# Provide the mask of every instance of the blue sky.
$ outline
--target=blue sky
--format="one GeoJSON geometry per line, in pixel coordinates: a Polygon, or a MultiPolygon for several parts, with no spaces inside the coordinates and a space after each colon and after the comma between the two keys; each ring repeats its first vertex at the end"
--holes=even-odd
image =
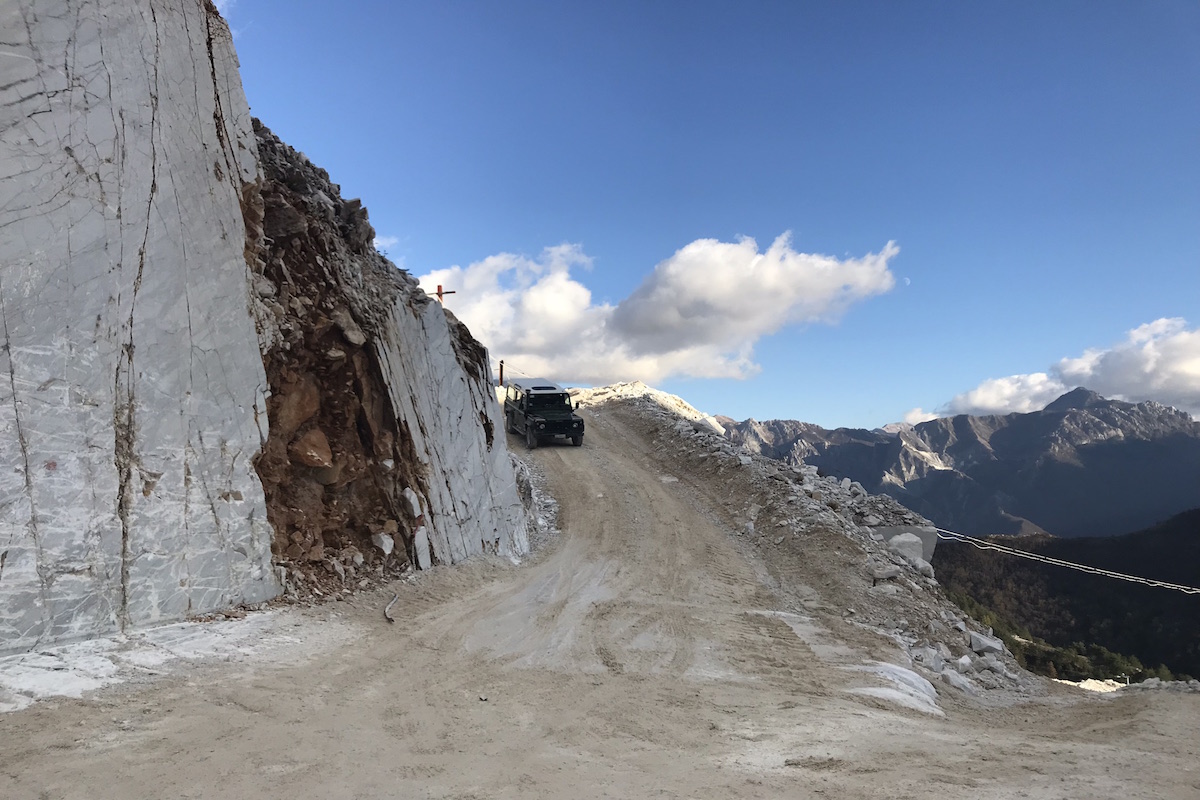
{"type": "Polygon", "coordinates": [[[1075,3],[358,2],[345,4],[239,0],[224,9],[235,34],[246,93],[255,115],[332,175],[346,197],[362,197],[385,250],[407,270],[460,291],[447,302],[508,365],[572,382],[644,378],[711,413],[869,427],[932,412],[1030,410],[1077,383],[1131,399],[1156,399],[1200,412],[1200,5],[1193,2],[1075,3]]]}

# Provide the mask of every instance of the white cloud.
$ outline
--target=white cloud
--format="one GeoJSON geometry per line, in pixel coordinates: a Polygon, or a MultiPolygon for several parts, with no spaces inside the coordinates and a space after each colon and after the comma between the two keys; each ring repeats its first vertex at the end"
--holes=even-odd
{"type": "Polygon", "coordinates": [[[228,13],[236,4],[238,0],[213,0],[214,4],[219,12],[223,17],[227,18],[228,13]]]}
{"type": "Polygon", "coordinates": [[[1134,402],[1155,400],[1188,412],[1195,417],[1200,417],[1200,329],[1190,329],[1182,318],[1162,318],[1130,330],[1125,340],[1108,349],[1089,349],[1079,357],[1062,359],[1047,371],[987,380],[971,391],[956,396],[940,410],[942,414],[999,414],[1037,410],[1073,388],[1083,386],[1104,396],[1134,402]]]}
{"type": "Polygon", "coordinates": [[[611,322],[624,341],[639,352],[664,353],[684,346],[737,344],[737,350],[788,324],[835,320],[852,302],[890,290],[895,282],[886,262],[899,251],[890,241],[881,253],[856,260],[798,253],[791,248],[790,236],[784,233],[761,255],[754,239],[744,238],[735,244],[698,239],[659,264],[639,288],[616,308],[611,322]]]}
{"type": "Polygon", "coordinates": [[[1024,413],[1040,409],[1072,388],[1064,385],[1061,380],[1046,373],[1040,372],[986,380],[977,387],[965,393],[956,396],[947,404],[946,411],[954,415],[963,413],[976,415],[1001,414],[1016,412],[1024,413]]]}
{"type": "Polygon", "coordinates": [[[378,250],[386,250],[399,244],[400,240],[397,236],[376,236],[373,240],[373,246],[378,250]]]}
{"type": "Polygon", "coordinates": [[[921,407],[916,407],[907,412],[904,416],[904,422],[913,425],[937,419],[939,415],[935,413],[924,411],[921,407]]]}
{"type": "Polygon", "coordinates": [[[788,234],[782,235],[763,253],[749,237],[731,244],[708,239],[693,242],[658,264],[630,296],[616,305],[593,302],[589,289],[571,275],[573,270],[590,270],[591,260],[578,244],[547,248],[537,259],[504,253],[464,267],[455,266],[420,277],[426,291],[439,284],[458,291],[449,306],[497,358],[528,374],[541,374],[567,382],[596,383],[638,379],[653,383],[671,376],[743,378],[758,372],[752,350],[758,339],[791,324],[836,321],[851,304],[892,289],[895,280],[887,264],[900,250],[890,241],[880,253],[844,260],[794,251],[788,234]]]}

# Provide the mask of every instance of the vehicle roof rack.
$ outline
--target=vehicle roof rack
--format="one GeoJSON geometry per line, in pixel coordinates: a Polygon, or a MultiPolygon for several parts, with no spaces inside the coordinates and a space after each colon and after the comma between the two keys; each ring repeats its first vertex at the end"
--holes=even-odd
{"type": "Polygon", "coordinates": [[[533,378],[510,381],[510,384],[528,392],[535,393],[562,393],[567,391],[560,386],[544,378],[533,378]]]}

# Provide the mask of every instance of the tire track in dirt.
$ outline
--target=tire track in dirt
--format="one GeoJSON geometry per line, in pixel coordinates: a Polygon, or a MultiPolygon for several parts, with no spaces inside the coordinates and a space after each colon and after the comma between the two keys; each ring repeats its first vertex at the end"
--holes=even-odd
{"type": "Polygon", "coordinates": [[[558,500],[563,537],[506,597],[480,614],[478,607],[464,638],[472,649],[488,651],[519,666],[543,666],[567,671],[603,669],[615,673],[643,673],[695,678],[713,676],[786,687],[815,686],[815,675],[832,684],[845,684],[845,677],[825,667],[784,622],[752,613],[773,607],[774,599],[761,585],[758,573],[746,562],[729,538],[674,482],[666,483],[646,457],[645,446],[632,431],[606,415],[590,415],[588,439],[583,448],[544,446],[531,453],[547,475],[550,490],[558,500]]]}

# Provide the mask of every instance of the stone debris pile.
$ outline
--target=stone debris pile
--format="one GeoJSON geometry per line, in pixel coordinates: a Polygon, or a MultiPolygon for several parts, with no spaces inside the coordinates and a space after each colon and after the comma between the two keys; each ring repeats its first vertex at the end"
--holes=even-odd
{"type": "Polygon", "coordinates": [[[1179,693],[1189,693],[1200,694],[1200,680],[1194,679],[1183,681],[1164,681],[1158,678],[1150,678],[1141,682],[1121,687],[1119,691],[1126,692],[1163,691],[1179,693]]]}
{"type": "Polygon", "coordinates": [[[519,454],[509,450],[509,454],[516,477],[518,492],[529,519],[528,539],[530,551],[535,551],[547,543],[561,532],[558,527],[559,504],[549,492],[546,486],[546,477],[540,466],[527,454],[519,454]]]}
{"type": "Polygon", "coordinates": [[[688,474],[728,493],[725,505],[732,532],[760,552],[769,569],[778,572],[781,593],[794,592],[806,608],[838,616],[848,624],[877,632],[904,649],[912,668],[930,680],[985,702],[993,691],[1025,695],[1044,693],[1048,684],[1019,666],[1003,642],[949,601],[937,581],[930,563],[937,536],[932,523],[886,496],[869,494],[858,482],[824,476],[811,465],[791,466],[748,451],[726,439],[705,421],[712,418],[678,398],[634,382],[596,389],[572,390],[572,395],[599,416],[616,407],[633,410],[671,469],[685,482],[688,474]],[[820,592],[810,590],[806,599],[799,585],[821,582],[820,592]]]}
{"type": "Polygon", "coordinates": [[[725,429],[714,416],[700,412],[681,398],[650,387],[640,381],[618,383],[603,387],[571,389],[570,394],[585,405],[595,405],[615,400],[652,398],[658,406],[691,423],[694,430],[698,432],[712,432],[724,437],[725,429]]]}
{"type": "Polygon", "coordinates": [[[525,518],[504,439],[495,435],[500,422],[487,375],[487,353],[463,325],[421,290],[416,280],[377,253],[367,211],[358,200],[344,199],[328,174],[254,120],[255,141],[262,173],[247,235],[258,311],[257,324],[271,397],[268,402],[269,432],[256,466],[265,491],[268,516],[275,530],[274,556],[285,569],[288,595],[341,593],[375,577],[384,579],[486,553],[517,559],[527,550],[525,518]]]}

